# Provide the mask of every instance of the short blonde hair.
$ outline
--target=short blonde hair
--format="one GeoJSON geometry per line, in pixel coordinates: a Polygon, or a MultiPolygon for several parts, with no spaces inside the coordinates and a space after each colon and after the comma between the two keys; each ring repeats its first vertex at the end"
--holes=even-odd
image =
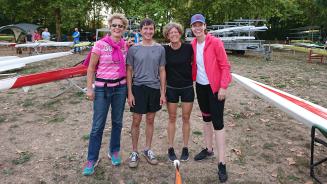
{"type": "Polygon", "coordinates": [[[175,22],[171,22],[164,26],[163,30],[163,34],[164,38],[168,39],[168,35],[169,31],[173,28],[176,28],[181,35],[183,35],[183,28],[181,24],[175,22]]]}
{"type": "Polygon", "coordinates": [[[123,24],[125,27],[126,30],[128,26],[128,20],[125,16],[124,14],[119,13],[115,13],[113,14],[112,14],[108,20],[109,26],[110,27],[112,23],[113,20],[116,19],[120,19],[123,23],[123,24]]]}

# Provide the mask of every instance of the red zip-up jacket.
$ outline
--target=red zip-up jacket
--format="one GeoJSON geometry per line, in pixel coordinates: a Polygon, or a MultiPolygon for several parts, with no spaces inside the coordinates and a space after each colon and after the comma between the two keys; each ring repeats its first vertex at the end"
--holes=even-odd
{"type": "MultiPolygon", "coordinates": [[[[223,43],[220,39],[210,35],[211,34],[207,34],[205,40],[204,52],[203,53],[205,70],[209,81],[209,83],[213,93],[218,92],[220,88],[227,89],[232,79],[230,68],[231,67],[228,61],[227,55],[225,51],[223,43]]],[[[192,75],[193,81],[196,81],[197,72],[196,55],[196,50],[197,40],[196,38],[192,41],[192,45],[194,53],[193,61],[192,66],[192,75]]]]}

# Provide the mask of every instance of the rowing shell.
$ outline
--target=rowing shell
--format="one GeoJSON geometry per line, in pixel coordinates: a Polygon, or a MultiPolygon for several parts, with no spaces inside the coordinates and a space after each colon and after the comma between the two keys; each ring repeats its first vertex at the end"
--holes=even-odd
{"type": "Polygon", "coordinates": [[[323,107],[297,97],[282,91],[269,86],[247,78],[236,74],[232,74],[233,78],[240,84],[250,91],[263,98],[267,100],[294,118],[303,123],[309,127],[318,126],[326,131],[327,131],[327,109],[323,107]]]}
{"type": "Polygon", "coordinates": [[[86,75],[87,71],[87,67],[81,64],[74,67],[66,68],[50,71],[22,76],[9,78],[1,80],[0,81],[0,91],[3,91],[8,89],[19,88],[23,87],[28,86],[45,83],[63,79],[75,77],[82,76],[86,75]]]}
{"type": "Polygon", "coordinates": [[[51,59],[59,57],[61,57],[73,54],[72,52],[58,52],[56,53],[52,53],[40,55],[26,57],[20,58],[9,58],[8,60],[4,60],[0,62],[0,72],[21,68],[30,63],[37,62],[44,60],[51,59]]]}

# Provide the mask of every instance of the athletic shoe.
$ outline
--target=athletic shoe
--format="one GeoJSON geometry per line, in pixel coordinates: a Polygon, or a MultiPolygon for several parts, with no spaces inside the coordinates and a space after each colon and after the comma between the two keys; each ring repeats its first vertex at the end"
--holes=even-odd
{"type": "Polygon", "coordinates": [[[149,163],[153,165],[157,165],[158,164],[158,160],[156,159],[155,155],[152,150],[144,150],[143,152],[143,156],[145,157],[148,162],[149,163]]]}
{"type": "Polygon", "coordinates": [[[171,146],[168,150],[168,159],[173,162],[175,160],[177,160],[177,157],[174,151],[174,148],[172,147],[171,146]]]}
{"type": "Polygon", "coordinates": [[[187,147],[185,147],[182,149],[182,153],[180,159],[182,161],[188,161],[189,157],[189,152],[187,147]]]}
{"type": "Polygon", "coordinates": [[[213,151],[209,152],[208,149],[209,148],[206,148],[204,149],[198,154],[194,157],[194,160],[197,161],[205,159],[214,155],[214,152],[213,151]]]}
{"type": "Polygon", "coordinates": [[[139,156],[137,152],[132,152],[129,158],[130,158],[129,163],[129,167],[132,168],[136,168],[138,166],[139,160],[139,156]]]}
{"type": "Polygon", "coordinates": [[[227,181],[228,177],[226,167],[226,165],[221,163],[221,161],[218,165],[218,177],[220,182],[223,183],[227,181]]]}
{"type": "Polygon", "coordinates": [[[83,175],[86,176],[88,176],[93,174],[95,170],[95,168],[98,164],[98,160],[97,162],[93,161],[87,161],[85,164],[83,171],[83,175]]]}
{"type": "Polygon", "coordinates": [[[111,159],[112,165],[117,166],[121,164],[121,157],[119,153],[119,151],[114,152],[111,156],[108,152],[108,158],[111,159]]]}

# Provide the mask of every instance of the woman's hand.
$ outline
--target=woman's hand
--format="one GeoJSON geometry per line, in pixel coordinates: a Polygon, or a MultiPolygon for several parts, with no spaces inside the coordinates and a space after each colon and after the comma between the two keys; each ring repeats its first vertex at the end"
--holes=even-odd
{"type": "Polygon", "coordinates": [[[225,99],[226,97],[227,90],[222,88],[220,88],[218,94],[218,100],[221,101],[225,99]]]}
{"type": "Polygon", "coordinates": [[[135,103],[135,100],[133,95],[131,94],[129,95],[128,96],[128,100],[127,100],[130,107],[134,107],[135,103]]]}
{"type": "Polygon", "coordinates": [[[88,89],[86,93],[86,99],[92,101],[94,100],[94,93],[93,89],[88,89]]]}

